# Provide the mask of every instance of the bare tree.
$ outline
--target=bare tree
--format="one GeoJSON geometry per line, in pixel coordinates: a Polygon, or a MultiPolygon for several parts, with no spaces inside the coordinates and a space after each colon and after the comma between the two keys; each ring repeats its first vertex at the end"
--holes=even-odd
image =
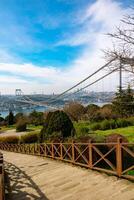
{"type": "MultiPolygon", "coordinates": [[[[113,44],[113,48],[109,49],[108,49],[104,51],[106,59],[109,61],[115,59],[110,66],[110,69],[114,70],[112,69],[121,65],[124,70],[130,72],[130,73],[134,73],[134,16],[134,12],[131,14],[126,16],[121,20],[121,24],[120,27],[117,27],[115,33],[108,33],[108,36],[112,38],[113,44]]],[[[132,11],[134,11],[134,8],[132,8],[132,11]]]]}

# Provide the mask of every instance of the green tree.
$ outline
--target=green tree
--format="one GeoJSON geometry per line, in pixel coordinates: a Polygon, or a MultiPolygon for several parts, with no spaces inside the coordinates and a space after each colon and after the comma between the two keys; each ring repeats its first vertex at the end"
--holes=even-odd
{"type": "Polygon", "coordinates": [[[48,137],[52,135],[54,133],[60,133],[60,135],[62,138],[70,136],[73,136],[74,134],[74,129],[73,124],[69,117],[68,116],[65,112],[61,111],[58,110],[58,111],[48,113],[48,115],[47,115],[43,129],[41,131],[41,136],[42,140],[43,140],[48,137]]]}
{"type": "Polygon", "coordinates": [[[126,90],[122,90],[117,92],[113,102],[112,101],[113,105],[113,108],[116,113],[120,116],[122,117],[126,117],[134,115],[134,99],[133,92],[129,84],[128,87],[126,90]]]}
{"type": "Polygon", "coordinates": [[[44,113],[42,112],[38,112],[34,110],[34,111],[30,113],[29,118],[30,123],[33,124],[37,126],[38,125],[43,125],[44,121],[44,113]]]}
{"type": "Polygon", "coordinates": [[[16,122],[15,121],[14,115],[12,111],[10,111],[9,114],[5,119],[7,121],[8,125],[12,125],[16,122]]]}

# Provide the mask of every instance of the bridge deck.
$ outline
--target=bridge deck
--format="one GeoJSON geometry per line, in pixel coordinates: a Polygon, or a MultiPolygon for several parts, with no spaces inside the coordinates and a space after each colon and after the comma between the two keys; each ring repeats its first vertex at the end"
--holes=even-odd
{"type": "Polygon", "coordinates": [[[27,155],[8,152],[3,152],[4,156],[5,164],[6,171],[9,177],[10,183],[8,183],[8,188],[9,195],[8,199],[17,200],[134,200],[134,184],[126,180],[115,178],[117,177],[110,176],[82,168],[49,159],[27,155]]]}

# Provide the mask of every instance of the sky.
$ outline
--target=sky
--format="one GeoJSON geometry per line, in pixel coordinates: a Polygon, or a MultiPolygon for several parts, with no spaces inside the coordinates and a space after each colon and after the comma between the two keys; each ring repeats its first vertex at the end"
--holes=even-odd
{"type": "MultiPolygon", "coordinates": [[[[120,20],[126,15],[132,13],[131,6],[134,6],[134,0],[0,0],[0,92],[3,94],[14,94],[16,88],[21,88],[25,94],[38,93],[59,93],[70,87],[87,76],[106,63],[102,49],[110,48],[112,45],[112,41],[105,33],[114,32],[115,28],[121,24],[120,20]]],[[[92,91],[112,91],[116,89],[118,84],[118,74],[115,74],[100,82],[87,90],[92,91]]],[[[103,71],[92,79],[87,81],[85,84],[92,82],[96,78],[107,72],[103,71]]]]}

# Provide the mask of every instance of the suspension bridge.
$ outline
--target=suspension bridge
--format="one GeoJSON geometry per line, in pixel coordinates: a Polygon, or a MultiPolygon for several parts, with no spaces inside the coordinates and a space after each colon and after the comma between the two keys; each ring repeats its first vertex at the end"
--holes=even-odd
{"type": "MultiPolygon", "coordinates": [[[[112,60],[111,60],[101,67],[95,71],[91,74],[86,77],[82,80],[77,83],[70,88],[57,95],[53,95],[41,101],[37,101],[31,98],[30,95],[25,95],[23,91],[20,89],[16,89],[15,92],[16,99],[15,97],[14,102],[22,103],[26,105],[40,106],[43,107],[47,108],[47,110],[53,110],[62,109],[62,107],[57,106],[56,103],[57,102],[61,100],[62,100],[64,104],[64,98],[70,97],[94,85],[112,74],[116,72],[119,72],[119,83],[118,88],[119,86],[119,91],[121,91],[123,87],[123,84],[122,77],[123,79],[122,72],[125,71],[123,67],[121,67],[121,65],[118,67],[113,67],[115,68],[110,71],[109,70],[106,74],[106,69],[110,66],[108,65],[114,65],[115,58],[112,60]],[[95,78],[94,82],[91,78],[100,73],[98,72],[102,72],[102,70],[104,75],[99,76],[99,78],[95,78]],[[80,87],[84,82],[85,84],[85,85],[81,87],[80,87]],[[90,81],[90,83],[87,83],[87,81],[90,81]],[[103,71],[104,69],[105,71],[103,71]],[[74,90],[75,89],[77,90],[74,90]]],[[[12,110],[13,104],[13,103],[9,101],[8,104],[9,110],[12,110]]],[[[131,73],[129,72],[128,72],[126,73],[131,73]]],[[[126,101],[125,103],[127,103],[126,101]]],[[[134,103],[133,101],[132,103],[134,103]]]]}

